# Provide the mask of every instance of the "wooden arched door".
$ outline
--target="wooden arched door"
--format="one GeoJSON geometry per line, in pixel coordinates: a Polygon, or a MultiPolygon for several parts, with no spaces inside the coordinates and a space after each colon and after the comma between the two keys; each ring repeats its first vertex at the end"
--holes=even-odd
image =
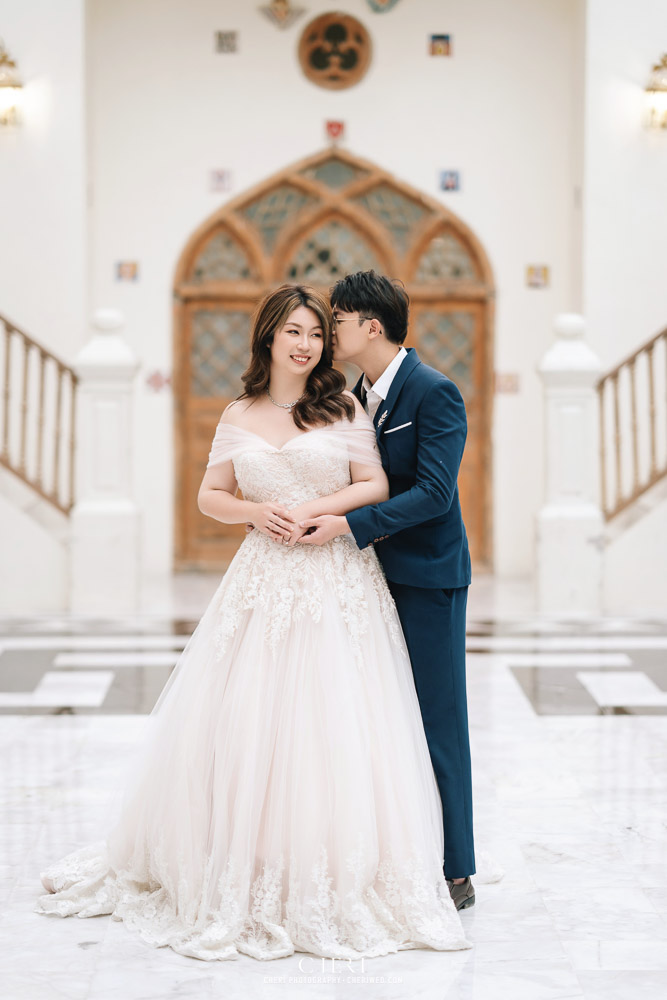
{"type": "Polygon", "coordinates": [[[491,561],[491,417],[493,286],[489,264],[481,246],[464,224],[434,200],[400,182],[376,166],[341,151],[327,150],[286,170],[223,206],[193,234],[182,254],[176,271],[174,295],[174,369],[176,468],[176,568],[222,569],[238,545],[244,529],[219,524],[198,511],[197,495],[217,421],[224,406],[241,392],[240,377],[248,358],[250,317],[261,295],[284,281],[309,283],[326,292],[340,276],[369,268],[403,280],[412,301],[408,346],[415,346],[421,358],[452,378],[463,392],[468,415],[468,438],[459,480],[462,506],[474,564],[489,569],[491,561]]]}

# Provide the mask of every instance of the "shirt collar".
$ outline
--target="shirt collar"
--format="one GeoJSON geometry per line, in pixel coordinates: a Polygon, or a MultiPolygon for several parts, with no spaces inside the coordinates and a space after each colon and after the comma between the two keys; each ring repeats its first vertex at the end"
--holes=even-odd
{"type": "Polygon", "coordinates": [[[372,391],[380,398],[384,400],[387,396],[392,382],[404,358],[407,354],[407,350],[402,346],[397,354],[373,385],[364,373],[362,384],[367,393],[372,391]]]}

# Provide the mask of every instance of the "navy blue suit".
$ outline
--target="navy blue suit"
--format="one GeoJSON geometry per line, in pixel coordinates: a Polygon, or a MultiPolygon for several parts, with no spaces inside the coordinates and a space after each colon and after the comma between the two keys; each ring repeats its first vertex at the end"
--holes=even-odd
{"type": "MultiPolygon", "coordinates": [[[[390,498],[383,503],[362,507],[347,514],[348,525],[360,549],[373,542],[395,600],[408,647],[427,740],[442,801],[445,847],[444,870],[448,879],[472,875],[475,871],[472,819],[472,792],[465,671],[465,622],[468,585],[471,579],[469,550],[459,502],[457,479],[467,433],[465,407],[460,391],[448,377],[421,362],[414,348],[409,347],[384,400],[380,402],[374,420],[382,463],[389,480],[390,498]]],[[[362,377],[353,392],[361,399],[362,377]]]]}

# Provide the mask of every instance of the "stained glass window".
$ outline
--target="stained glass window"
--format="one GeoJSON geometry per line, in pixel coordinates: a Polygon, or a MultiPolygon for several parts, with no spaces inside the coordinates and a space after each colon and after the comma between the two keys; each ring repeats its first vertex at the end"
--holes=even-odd
{"type": "Polygon", "coordinates": [[[339,189],[362,176],[366,176],[368,172],[359,167],[353,166],[336,157],[332,158],[316,166],[310,167],[303,171],[303,176],[316,180],[334,189],[339,189]]]}
{"type": "Polygon", "coordinates": [[[292,261],[287,265],[286,277],[290,280],[328,286],[344,275],[357,271],[373,268],[381,272],[382,268],[374,252],[363,240],[360,234],[338,221],[332,220],[319,228],[308,237],[300,247],[292,261]]]}
{"type": "Polygon", "coordinates": [[[424,217],[428,210],[417,201],[410,199],[387,184],[380,185],[352,200],[358,204],[362,205],[372,216],[378,220],[390,231],[393,236],[399,252],[404,253],[409,245],[411,233],[416,224],[424,217]]]}
{"type": "Polygon", "coordinates": [[[474,390],[473,367],[475,317],[473,313],[460,310],[445,311],[425,310],[417,314],[416,325],[418,352],[422,360],[451,378],[456,384],[466,400],[470,398],[474,390]]]}
{"type": "Polygon", "coordinates": [[[279,231],[287,220],[292,222],[297,213],[305,207],[316,204],[316,199],[293,186],[284,184],[268,192],[243,209],[243,214],[259,229],[266,252],[271,252],[274,247],[279,231]]]}
{"type": "Polygon", "coordinates": [[[191,395],[198,397],[231,398],[236,397],[242,389],[240,377],[247,366],[249,355],[250,314],[246,311],[218,309],[199,309],[193,314],[191,361],[191,395]]]}
{"type": "Polygon", "coordinates": [[[431,241],[419,262],[415,277],[418,282],[429,284],[455,279],[477,279],[478,277],[471,255],[460,240],[452,232],[446,232],[437,236],[431,241]]]}
{"type": "Polygon", "coordinates": [[[194,263],[190,280],[197,284],[211,281],[248,279],[253,277],[251,264],[245,251],[233,237],[225,230],[218,230],[208,241],[194,263]]]}

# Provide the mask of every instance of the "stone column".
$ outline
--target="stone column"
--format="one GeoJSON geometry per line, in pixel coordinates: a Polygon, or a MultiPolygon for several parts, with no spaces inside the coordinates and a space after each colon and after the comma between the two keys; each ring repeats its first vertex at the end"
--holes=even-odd
{"type": "Polygon", "coordinates": [[[598,498],[599,491],[598,418],[596,384],[601,371],[600,360],[584,340],[585,324],[583,317],[575,314],[562,314],[556,317],[554,325],[556,340],[546,353],[538,369],[544,385],[545,417],[545,502],[537,517],[538,609],[547,615],[583,616],[600,614],[602,598],[603,520],[598,498]]]}
{"type": "Polygon", "coordinates": [[[140,567],[140,513],[132,496],[132,404],[133,382],[139,364],[121,334],[124,323],[123,315],[116,310],[100,309],[95,312],[93,319],[94,334],[71,363],[80,379],[77,392],[76,502],[71,513],[70,609],[75,613],[109,615],[137,612],[139,605],[140,567]]]}

